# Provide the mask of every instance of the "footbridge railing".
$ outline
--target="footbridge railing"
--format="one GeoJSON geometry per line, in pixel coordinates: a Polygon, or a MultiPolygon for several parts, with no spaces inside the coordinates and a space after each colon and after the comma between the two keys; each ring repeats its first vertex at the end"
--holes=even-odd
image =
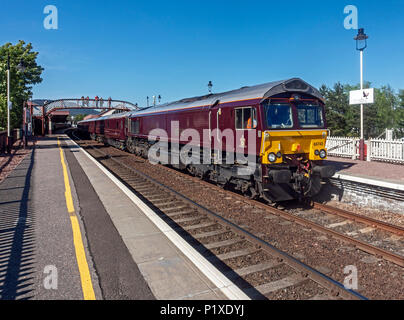
{"type": "Polygon", "coordinates": [[[78,99],[60,99],[48,102],[43,105],[43,112],[45,117],[56,110],[71,109],[91,109],[108,110],[112,109],[124,111],[138,110],[140,109],[137,104],[134,104],[126,101],[107,99],[105,100],[101,98],[99,99],[93,99],[82,98],[78,99]]]}

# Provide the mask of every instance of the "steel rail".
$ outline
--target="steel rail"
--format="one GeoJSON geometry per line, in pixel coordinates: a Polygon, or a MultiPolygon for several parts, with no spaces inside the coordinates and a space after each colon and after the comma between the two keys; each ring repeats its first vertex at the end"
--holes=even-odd
{"type": "Polygon", "coordinates": [[[404,236],[404,228],[382,221],[350,212],[342,209],[330,206],[316,202],[313,203],[313,208],[320,210],[327,213],[337,215],[357,222],[361,222],[374,227],[396,234],[400,236],[404,236]]]}

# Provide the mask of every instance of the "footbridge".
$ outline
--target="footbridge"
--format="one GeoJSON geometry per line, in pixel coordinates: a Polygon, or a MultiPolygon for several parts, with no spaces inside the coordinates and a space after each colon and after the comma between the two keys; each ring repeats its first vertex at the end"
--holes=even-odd
{"type": "Polygon", "coordinates": [[[65,110],[71,109],[94,110],[102,110],[106,111],[111,110],[115,110],[118,112],[122,112],[139,110],[138,103],[135,104],[127,101],[107,99],[107,100],[102,99],[76,98],[70,98],[68,99],[61,99],[49,101],[45,101],[41,104],[36,104],[29,101],[27,105],[36,124],[37,130],[39,125],[41,129],[40,131],[44,136],[47,127],[50,134],[52,133],[52,121],[57,121],[62,117],[66,118],[69,114],[65,110]]]}

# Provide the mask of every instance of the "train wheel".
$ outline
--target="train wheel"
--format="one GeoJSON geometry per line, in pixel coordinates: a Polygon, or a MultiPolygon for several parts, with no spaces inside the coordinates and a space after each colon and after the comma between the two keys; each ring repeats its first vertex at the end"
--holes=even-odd
{"type": "Polygon", "coordinates": [[[248,197],[253,200],[257,199],[259,196],[259,194],[253,186],[252,185],[249,189],[249,192],[247,194],[248,197]]]}
{"type": "Polygon", "coordinates": [[[136,149],[134,144],[132,140],[133,139],[127,139],[126,143],[126,147],[129,152],[133,154],[135,153],[136,149]]]}

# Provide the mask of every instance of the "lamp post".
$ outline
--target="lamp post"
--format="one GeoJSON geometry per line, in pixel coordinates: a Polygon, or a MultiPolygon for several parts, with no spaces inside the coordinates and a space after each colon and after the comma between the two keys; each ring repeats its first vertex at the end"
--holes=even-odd
{"type": "MultiPolygon", "coordinates": [[[[7,58],[7,139],[9,139],[10,135],[10,57],[8,53],[7,58]]],[[[8,145],[8,140],[7,142],[7,147],[8,145]]]]}
{"type": "MultiPolygon", "coordinates": [[[[360,28],[357,35],[354,39],[356,42],[356,49],[361,52],[360,53],[360,89],[363,90],[363,52],[367,47],[367,41],[368,37],[364,32],[364,28],[360,28]]],[[[360,124],[361,128],[360,149],[360,160],[364,161],[364,136],[363,109],[363,104],[361,104],[360,107],[360,124]]]]}

